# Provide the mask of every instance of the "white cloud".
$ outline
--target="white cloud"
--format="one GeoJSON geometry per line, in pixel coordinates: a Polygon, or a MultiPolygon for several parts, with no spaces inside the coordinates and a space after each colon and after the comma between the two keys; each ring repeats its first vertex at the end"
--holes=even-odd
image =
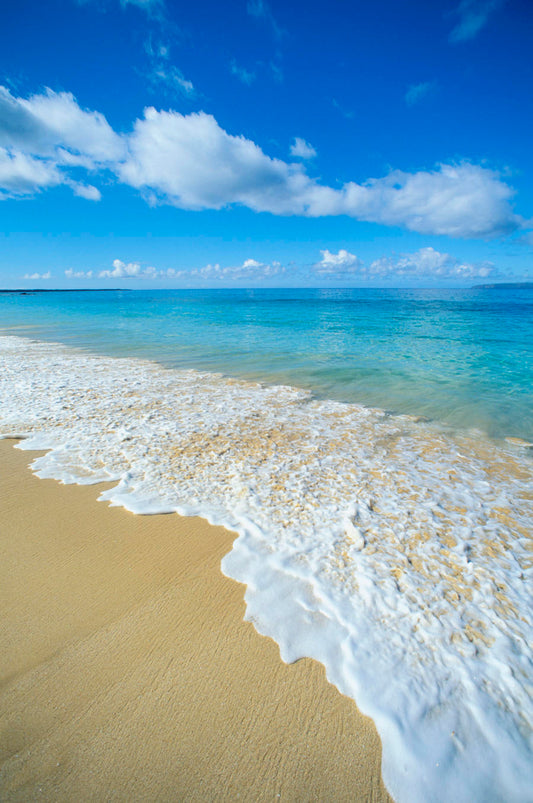
{"type": "Polygon", "coordinates": [[[75,271],[72,269],[67,269],[64,271],[66,278],[92,278],[94,272],[91,270],[85,272],[83,271],[75,271]]]}
{"type": "MultiPolygon", "coordinates": [[[[286,266],[277,261],[263,262],[250,257],[235,265],[222,265],[216,261],[199,268],[186,269],[143,267],[140,262],[126,263],[119,259],[114,259],[111,270],[102,270],[98,274],[92,271],[64,270],[65,276],[70,279],[89,279],[98,277],[104,279],[123,279],[154,282],[170,282],[183,287],[222,287],[241,286],[245,287],[268,286],[278,281],[286,285],[288,281],[306,285],[316,283],[317,277],[329,283],[338,280],[351,284],[355,282],[385,284],[389,285],[410,283],[419,284],[424,281],[431,283],[465,283],[498,277],[498,273],[491,263],[477,264],[463,261],[447,253],[440,252],[431,247],[424,247],[413,253],[382,257],[367,264],[357,256],[344,248],[335,253],[327,249],[320,250],[321,260],[313,265],[303,266],[292,265],[286,266]]],[[[25,279],[50,279],[49,273],[26,275],[25,279]]]]}
{"type": "Polygon", "coordinates": [[[367,180],[364,184],[348,183],[340,190],[321,185],[307,175],[303,166],[268,157],[255,143],[241,136],[233,136],[224,131],[213,117],[202,112],[185,116],[175,112],[160,112],[150,108],[145,110],[145,118],[137,121],[129,140],[130,156],[120,167],[121,180],[138,188],[152,191],[159,200],[185,209],[217,209],[234,204],[244,205],[254,210],[286,215],[303,215],[313,217],[345,214],[360,220],[398,226],[422,233],[443,234],[458,237],[490,237],[512,231],[522,224],[509,205],[514,191],[493,171],[473,164],[441,165],[436,170],[413,173],[394,171],[384,178],[367,180]]]}
{"type": "Polygon", "coordinates": [[[488,263],[482,264],[475,264],[463,262],[447,253],[441,253],[430,247],[425,247],[412,254],[408,254],[397,257],[384,257],[373,261],[365,273],[366,277],[392,278],[445,279],[467,280],[488,277],[495,272],[494,266],[488,263]]]}
{"type": "Polygon", "coordinates": [[[39,189],[45,189],[62,183],[64,179],[54,164],[46,160],[39,159],[18,151],[11,151],[0,147],[0,198],[18,197],[30,194],[39,189]]]}
{"type": "Polygon", "coordinates": [[[412,173],[394,171],[384,178],[372,179],[361,185],[350,183],[343,188],[345,213],[366,221],[398,226],[425,234],[438,234],[456,237],[493,237],[513,231],[522,226],[522,221],[512,210],[510,202],[514,192],[495,171],[465,162],[457,165],[440,165],[435,170],[412,173]]]}
{"type": "Polygon", "coordinates": [[[410,85],[405,95],[405,100],[408,106],[412,106],[416,104],[433,91],[435,84],[434,82],[421,82],[421,83],[410,85]]]}
{"type": "Polygon", "coordinates": [[[101,194],[99,190],[95,187],[91,185],[86,185],[79,183],[73,182],[71,185],[75,195],[84,198],[88,200],[99,201],[101,198],[101,194]]]}
{"type": "MultiPolygon", "coordinates": [[[[171,268],[167,269],[159,270],[151,266],[143,267],[140,262],[134,262],[126,263],[119,259],[114,259],[112,263],[113,268],[109,270],[103,270],[98,273],[99,278],[114,279],[122,279],[159,280],[159,279],[180,277],[189,273],[186,271],[182,271],[171,268]]],[[[65,271],[66,275],[72,277],[89,277],[93,275],[91,271],[85,273],[81,272],[65,271]]]]}
{"type": "Polygon", "coordinates": [[[304,139],[297,137],[295,137],[294,141],[290,148],[290,152],[291,156],[304,159],[309,159],[315,157],[317,153],[314,147],[304,139]]]}
{"type": "Polygon", "coordinates": [[[355,255],[341,248],[336,254],[326,249],[321,251],[322,259],[313,266],[313,273],[326,277],[340,277],[345,278],[350,275],[366,282],[373,280],[388,281],[402,280],[465,280],[482,279],[492,276],[496,272],[492,263],[475,264],[462,261],[447,253],[441,253],[431,247],[424,247],[414,253],[376,259],[367,265],[355,255]]]}
{"type": "MultiPolygon", "coordinates": [[[[113,262],[113,269],[100,271],[99,277],[108,279],[165,280],[174,280],[183,286],[207,286],[242,284],[260,285],[274,277],[284,275],[287,270],[278,262],[264,263],[248,257],[239,265],[222,266],[218,263],[209,264],[201,268],[183,269],[168,268],[159,270],[153,267],[143,268],[139,262],[125,263],[117,258],[113,262]]],[[[76,272],[70,269],[64,272],[68,278],[89,278],[93,272],[76,272]]]]}
{"type": "Polygon", "coordinates": [[[51,277],[51,271],[46,272],[41,274],[37,272],[30,274],[25,274],[23,278],[26,280],[49,280],[51,277]]]}
{"type": "Polygon", "coordinates": [[[29,194],[63,183],[71,187],[77,195],[94,200],[99,199],[99,191],[94,187],[72,180],[68,173],[69,168],[81,167],[90,170],[96,170],[116,163],[124,154],[124,140],[111,129],[104,116],[97,112],[82,110],[70,93],[55,93],[47,88],[44,93],[25,99],[13,97],[6,87],[0,87],[0,193],[12,197],[29,194]]]}
{"type": "Polygon", "coordinates": [[[148,107],[144,119],[137,120],[129,140],[129,157],[120,167],[120,175],[123,181],[141,189],[151,190],[162,201],[187,209],[217,209],[233,204],[241,204],[255,210],[286,214],[303,211],[305,201],[299,198],[302,189],[308,188],[312,183],[299,166],[268,157],[255,143],[241,136],[233,136],[225,132],[211,115],[200,112],[184,116],[174,111],[160,112],[148,107]]]}
{"type": "Polygon", "coordinates": [[[256,74],[254,72],[250,71],[245,68],[238,65],[233,58],[230,68],[232,74],[238,78],[244,85],[250,86],[254,82],[256,78],[256,74]]]}
{"type": "Polygon", "coordinates": [[[449,38],[450,42],[455,43],[466,41],[475,37],[486,24],[490,15],[500,7],[501,7],[506,0],[461,0],[454,14],[460,18],[451,32],[449,38]]]}
{"type": "Polygon", "coordinates": [[[104,270],[99,272],[99,277],[104,278],[155,278],[158,272],[152,267],[142,268],[139,262],[125,263],[119,259],[115,259],[112,264],[113,266],[113,270],[104,270]]]}
{"type": "Polygon", "coordinates": [[[245,260],[241,265],[223,267],[217,263],[213,265],[209,264],[202,268],[189,271],[183,272],[193,283],[199,280],[218,283],[238,283],[249,282],[254,284],[261,283],[274,277],[279,276],[285,273],[285,268],[278,262],[273,262],[269,264],[263,263],[250,258],[245,260]]]}
{"type": "Polygon", "coordinates": [[[314,266],[315,272],[324,275],[332,274],[333,275],[342,275],[356,273],[361,269],[363,263],[358,257],[344,249],[340,249],[336,255],[327,249],[321,250],[322,260],[314,266]]]}
{"type": "MultiPolygon", "coordinates": [[[[150,279],[154,280],[169,279],[176,279],[185,280],[185,283],[194,283],[209,281],[214,281],[215,283],[247,280],[261,281],[284,271],[280,263],[276,262],[266,264],[250,258],[245,260],[242,265],[222,267],[219,263],[205,265],[201,268],[195,268],[188,270],[180,270],[172,268],[158,270],[153,267],[142,267],[139,262],[126,263],[118,259],[113,260],[113,269],[100,271],[98,275],[102,278],[139,279],[150,279]]],[[[69,270],[64,273],[70,277],[83,277],[91,274],[69,270]]]]}
{"type": "Polygon", "coordinates": [[[26,100],[13,97],[7,89],[0,90],[0,192],[9,197],[27,194],[60,184],[68,185],[81,197],[98,200],[99,189],[72,177],[70,170],[112,171],[119,180],[142,191],[149,202],[170,204],[184,209],[199,210],[241,205],[258,212],[313,217],[344,214],[363,221],[404,228],[426,234],[438,234],[456,237],[495,237],[523,227],[525,222],[511,208],[513,189],[494,171],[472,163],[442,164],[433,169],[410,173],[397,170],[384,177],[370,179],[363,183],[348,182],[341,188],[328,187],[307,175],[304,165],[269,157],[259,146],[245,137],[227,133],[212,116],[202,112],[187,115],[147,107],[143,118],[135,121],[131,134],[117,135],[102,114],[81,109],[72,94],[47,91],[26,100]]]}
{"type": "Polygon", "coordinates": [[[32,148],[32,152],[44,156],[55,154],[57,147],[65,150],[71,155],[79,154],[90,159],[95,164],[111,162],[121,158],[124,152],[124,143],[121,137],[115,133],[102,113],[82,110],[73,95],[66,92],[56,93],[49,89],[39,95],[33,95],[28,99],[14,98],[6,89],[0,89],[0,108],[5,115],[0,133],[0,137],[5,132],[4,126],[11,127],[10,144],[23,150],[27,144],[32,148]]]}

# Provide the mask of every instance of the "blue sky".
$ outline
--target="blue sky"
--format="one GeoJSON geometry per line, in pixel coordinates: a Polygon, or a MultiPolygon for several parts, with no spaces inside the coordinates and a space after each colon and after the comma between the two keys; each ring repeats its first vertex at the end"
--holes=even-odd
{"type": "Polygon", "coordinates": [[[307,2],[268,0],[173,2],[169,0],[20,0],[2,7],[0,33],[0,287],[465,286],[483,282],[533,280],[533,156],[531,144],[533,125],[533,5],[527,0],[396,0],[307,2]]]}

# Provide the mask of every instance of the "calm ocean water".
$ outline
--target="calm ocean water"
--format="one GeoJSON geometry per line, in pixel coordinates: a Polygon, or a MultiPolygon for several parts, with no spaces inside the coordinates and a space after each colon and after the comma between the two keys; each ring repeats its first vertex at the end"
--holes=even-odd
{"type": "Polygon", "coordinates": [[[533,449],[533,290],[239,290],[231,291],[87,292],[0,294],[0,437],[22,437],[21,448],[48,450],[32,464],[37,475],[75,483],[114,482],[100,497],[135,513],[173,512],[201,516],[239,532],[221,570],[246,585],[246,616],[259,631],[276,639],[285,662],[309,655],[325,664],[327,677],[375,721],[383,743],[383,778],[398,803],[437,801],[533,801],[533,449]]]}
{"type": "Polygon", "coordinates": [[[277,384],[286,384],[310,390],[318,398],[360,403],[394,412],[422,415],[456,427],[479,428],[493,437],[514,436],[533,440],[533,290],[435,290],[308,289],[302,290],[239,290],[76,292],[19,294],[0,294],[0,330],[76,346],[105,355],[139,357],[154,360],[166,367],[189,367],[277,384]]]}

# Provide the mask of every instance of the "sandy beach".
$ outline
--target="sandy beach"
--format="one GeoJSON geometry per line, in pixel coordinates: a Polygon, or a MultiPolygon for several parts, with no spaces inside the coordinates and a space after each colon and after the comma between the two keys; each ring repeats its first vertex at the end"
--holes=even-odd
{"type": "Polygon", "coordinates": [[[326,681],[324,667],[308,658],[288,666],[281,662],[277,645],[244,621],[244,587],[222,575],[219,561],[230,549],[236,534],[197,519],[174,515],[136,516],[96,500],[103,486],[68,486],[35,477],[27,466],[35,454],[14,449],[12,440],[0,442],[0,619],[0,700],[1,732],[0,799],[7,801],[154,800],[349,800],[382,801],[390,799],[380,777],[381,743],[372,722],[326,681]]]}

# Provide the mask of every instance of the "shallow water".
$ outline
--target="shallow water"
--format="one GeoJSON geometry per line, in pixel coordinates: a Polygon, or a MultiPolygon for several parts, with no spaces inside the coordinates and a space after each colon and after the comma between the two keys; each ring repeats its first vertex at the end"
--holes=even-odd
{"type": "Polygon", "coordinates": [[[391,411],[425,416],[455,427],[480,429],[494,437],[514,436],[533,440],[533,290],[309,290],[141,291],[0,294],[0,331],[29,335],[42,340],[57,341],[111,356],[143,357],[169,367],[219,371],[229,375],[277,384],[286,384],[310,390],[316,398],[359,403],[391,411]]]}

